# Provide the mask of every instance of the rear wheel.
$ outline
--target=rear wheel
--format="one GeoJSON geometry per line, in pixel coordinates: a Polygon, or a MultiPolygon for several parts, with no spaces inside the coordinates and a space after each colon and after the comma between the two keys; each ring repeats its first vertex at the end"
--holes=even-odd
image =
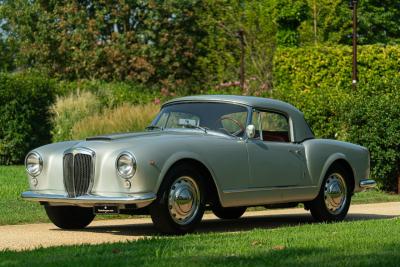
{"type": "Polygon", "coordinates": [[[58,227],[64,229],[80,229],[84,228],[91,223],[95,216],[93,212],[92,208],[85,208],[73,206],[52,206],[46,205],[45,210],[47,214],[49,219],[58,227]]]}
{"type": "Polygon", "coordinates": [[[233,207],[225,208],[218,204],[212,207],[212,211],[218,218],[223,219],[237,219],[241,217],[245,212],[247,208],[245,207],[233,207]]]}
{"type": "Polygon", "coordinates": [[[331,167],[328,171],[324,179],[318,196],[309,205],[310,210],[313,217],[318,221],[339,221],[344,219],[349,209],[352,194],[350,186],[350,176],[346,169],[341,166],[336,165],[331,167]]]}
{"type": "Polygon", "coordinates": [[[183,234],[192,232],[201,220],[204,213],[205,200],[203,180],[199,171],[190,165],[178,165],[169,171],[164,180],[161,186],[156,200],[150,205],[150,214],[155,227],[162,232],[168,234],[183,234]]]}

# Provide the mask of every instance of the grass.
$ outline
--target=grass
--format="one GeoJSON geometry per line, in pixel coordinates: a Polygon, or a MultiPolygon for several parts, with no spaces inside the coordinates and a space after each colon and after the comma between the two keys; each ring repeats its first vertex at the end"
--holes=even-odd
{"type": "Polygon", "coordinates": [[[311,224],[291,227],[272,229],[257,229],[246,232],[232,233],[213,233],[195,234],[178,237],[158,237],[125,243],[105,244],[91,246],[87,245],[41,248],[31,251],[24,251],[20,252],[6,251],[0,252],[0,266],[149,266],[316,266],[397,266],[400,261],[400,244],[399,240],[400,224],[400,218],[392,219],[360,221],[331,224],[311,224]]]}
{"type": "MultiPolygon", "coordinates": [[[[25,201],[20,196],[22,192],[28,190],[28,184],[24,166],[0,166],[0,225],[24,224],[33,223],[50,222],[42,206],[36,202],[25,201]]],[[[128,218],[133,217],[128,215],[118,215],[114,216],[106,215],[98,215],[95,219],[109,219],[128,218]]]]}
{"type": "MultiPolygon", "coordinates": [[[[28,189],[28,184],[26,178],[25,170],[23,166],[0,166],[0,225],[15,224],[30,223],[47,222],[49,221],[42,206],[41,207],[38,203],[25,201],[20,198],[20,193],[28,189]]],[[[352,204],[372,203],[394,201],[400,201],[400,195],[389,194],[375,190],[373,191],[363,192],[355,195],[352,200],[352,204]]],[[[130,218],[128,216],[114,216],[112,217],[104,215],[105,216],[97,216],[96,219],[130,218]]]]}
{"type": "Polygon", "coordinates": [[[28,184],[25,170],[23,166],[0,166],[0,225],[27,223],[46,222],[48,220],[43,208],[38,203],[24,201],[20,197],[21,192],[28,188],[28,184]]]}
{"type": "Polygon", "coordinates": [[[103,107],[102,103],[100,98],[94,94],[89,92],[78,92],[62,97],[58,97],[56,103],[50,108],[53,115],[52,121],[54,128],[52,131],[53,141],[76,140],[83,139],[89,136],[101,135],[102,134],[122,132],[142,131],[149,125],[159,111],[161,106],[150,103],[142,105],[134,105],[126,103],[111,108],[103,107]]]}
{"type": "Polygon", "coordinates": [[[96,114],[100,112],[102,104],[96,95],[92,93],[88,92],[76,92],[78,93],[71,94],[67,96],[57,97],[57,100],[53,106],[51,107],[51,111],[53,115],[52,120],[53,127],[52,131],[53,141],[55,142],[67,140],[72,140],[72,130],[75,124],[80,121],[86,118],[92,114],[96,114]]]}
{"type": "Polygon", "coordinates": [[[368,191],[367,191],[355,194],[352,199],[352,204],[364,204],[371,203],[390,202],[396,202],[400,201],[400,195],[392,193],[387,193],[382,191],[376,190],[370,190],[368,191]]]}
{"type": "Polygon", "coordinates": [[[125,132],[143,131],[147,125],[148,126],[159,111],[160,107],[154,104],[138,105],[125,104],[115,108],[105,110],[101,113],[86,117],[74,125],[71,131],[72,139],[81,139],[86,137],[104,134],[108,133],[125,132]]]}

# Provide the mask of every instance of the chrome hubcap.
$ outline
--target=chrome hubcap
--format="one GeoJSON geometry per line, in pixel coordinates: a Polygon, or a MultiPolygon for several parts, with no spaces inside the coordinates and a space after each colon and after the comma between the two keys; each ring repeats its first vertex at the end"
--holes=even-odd
{"type": "Polygon", "coordinates": [[[327,209],[331,214],[336,215],[342,212],[345,206],[347,199],[347,189],[346,184],[344,179],[341,175],[337,173],[332,173],[328,178],[325,183],[324,189],[324,193],[325,203],[327,209]]]}
{"type": "Polygon", "coordinates": [[[168,201],[169,210],[171,217],[176,223],[181,225],[185,225],[189,223],[194,219],[198,212],[200,204],[200,192],[198,187],[195,181],[190,177],[186,176],[182,176],[175,180],[170,189],[168,201]]]}

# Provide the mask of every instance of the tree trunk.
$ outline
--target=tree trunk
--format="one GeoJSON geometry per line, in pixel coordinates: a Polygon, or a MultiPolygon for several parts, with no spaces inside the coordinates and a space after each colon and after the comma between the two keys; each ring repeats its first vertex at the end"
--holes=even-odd
{"type": "Polygon", "coordinates": [[[240,59],[240,86],[242,90],[242,92],[245,88],[245,58],[244,60],[245,54],[245,47],[244,34],[244,30],[242,29],[240,29],[238,33],[239,38],[240,42],[240,48],[241,52],[240,59]]]}
{"type": "Polygon", "coordinates": [[[317,39],[317,9],[316,0],[314,0],[313,3],[313,17],[314,33],[314,42],[316,46],[318,42],[317,39]]]}

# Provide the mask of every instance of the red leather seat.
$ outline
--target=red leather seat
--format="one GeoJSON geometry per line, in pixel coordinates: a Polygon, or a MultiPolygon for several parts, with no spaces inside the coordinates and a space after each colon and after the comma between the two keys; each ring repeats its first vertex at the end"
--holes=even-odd
{"type": "Polygon", "coordinates": [[[289,139],[288,132],[279,132],[263,131],[263,139],[264,141],[279,142],[289,142],[289,139]]]}

